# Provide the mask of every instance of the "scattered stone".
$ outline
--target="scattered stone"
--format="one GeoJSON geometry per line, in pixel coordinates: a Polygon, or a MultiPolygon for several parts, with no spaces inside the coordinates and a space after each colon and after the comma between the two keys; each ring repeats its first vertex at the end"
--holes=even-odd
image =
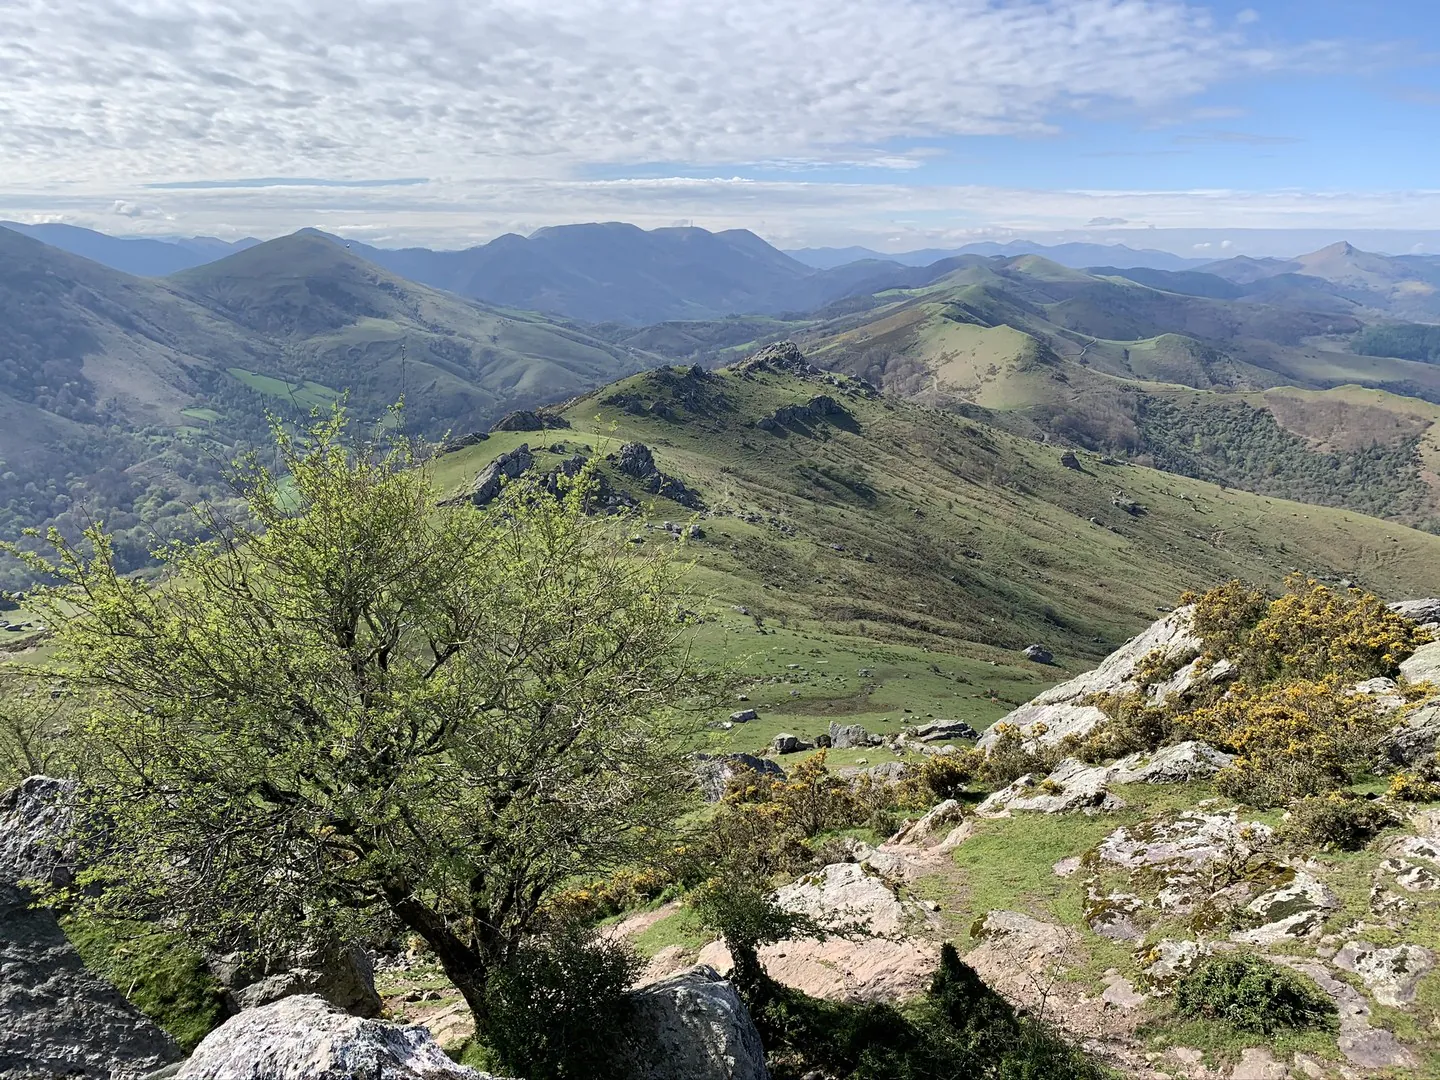
{"type": "Polygon", "coordinates": [[[174,1075],[175,1080],[353,1080],[486,1080],[489,1075],[453,1062],[441,1049],[426,1028],[355,1017],[338,1010],[316,995],[299,995],[238,1014],[209,1034],[174,1075]]]}
{"type": "Polygon", "coordinates": [[[1161,819],[1133,827],[1122,827],[1109,834],[1095,849],[1097,857],[1103,862],[1131,869],[1146,867],[1172,867],[1198,870],[1223,859],[1244,860],[1270,841],[1274,831],[1260,822],[1240,822],[1235,814],[1208,814],[1196,811],[1186,811],[1169,820],[1161,819]]]}
{"type": "Polygon", "coordinates": [[[1141,1006],[1148,1000],[1148,996],[1136,990],[1129,980],[1117,974],[1106,978],[1106,987],[1100,998],[1109,1005],[1127,1011],[1141,1006]]]}
{"type": "Polygon", "coordinates": [[[637,1080],[770,1080],[760,1039],[751,1017],[732,986],[714,968],[703,965],[636,990],[630,997],[634,1007],[630,1043],[634,1050],[628,1075],[637,1080]]]}
{"type": "Polygon", "coordinates": [[[756,709],[750,708],[736,711],[732,713],[729,718],[733,723],[745,723],[759,719],[756,709]]]}
{"type": "Polygon", "coordinates": [[[1208,944],[1191,940],[1162,939],[1150,947],[1141,949],[1137,955],[1137,963],[1145,986],[1155,993],[1168,993],[1178,979],[1193,969],[1203,957],[1209,955],[1212,950],[1208,944]]]}
{"type": "Polygon", "coordinates": [[[328,944],[314,945],[255,960],[238,954],[207,957],[207,965],[228,995],[231,1013],[261,1007],[293,995],[314,994],[340,1010],[362,1017],[378,1017],[384,1006],[374,986],[374,968],[368,953],[358,945],[328,944]]]}
{"type": "Polygon", "coordinates": [[[699,493],[688,487],[677,478],[667,475],[659,470],[649,447],[639,442],[627,442],[608,458],[620,472],[639,482],[644,490],[692,509],[703,509],[704,505],[699,493]]]}
{"type": "Polygon", "coordinates": [[[945,721],[941,720],[918,725],[913,730],[914,737],[920,741],[930,743],[948,741],[954,739],[978,740],[981,736],[969,724],[959,721],[945,721]]]}
{"type": "Polygon", "coordinates": [[[1413,944],[1406,944],[1391,948],[1382,948],[1365,941],[1350,941],[1332,958],[1335,966],[1358,975],[1379,1004],[1404,1008],[1414,1001],[1417,981],[1435,966],[1435,956],[1429,949],[1413,944]]]}
{"type": "Polygon", "coordinates": [[[1268,1048],[1251,1047],[1241,1051],[1240,1058],[1229,1075],[1232,1080],[1287,1080],[1290,1074],[1286,1065],[1276,1059],[1268,1048]]]}
{"type": "Polygon", "coordinates": [[[1140,897],[1125,893],[1098,894],[1090,890],[1084,916],[1087,925],[1098,935],[1117,942],[1137,942],[1143,940],[1145,932],[1132,918],[1146,906],[1140,897]]]}
{"type": "Polygon", "coordinates": [[[1082,865],[1082,859],[1078,855],[1062,859],[1053,864],[1052,869],[1053,874],[1058,877],[1070,877],[1080,870],[1082,865]]]}
{"type": "Polygon", "coordinates": [[[789,733],[781,733],[776,735],[772,741],[772,747],[775,752],[782,755],[806,751],[814,749],[814,744],[789,733]]]}
{"type": "Polygon", "coordinates": [[[964,810],[956,799],[948,799],[938,804],[917,820],[904,826],[888,841],[892,845],[921,845],[930,846],[950,836],[955,829],[965,822],[964,810]]]}

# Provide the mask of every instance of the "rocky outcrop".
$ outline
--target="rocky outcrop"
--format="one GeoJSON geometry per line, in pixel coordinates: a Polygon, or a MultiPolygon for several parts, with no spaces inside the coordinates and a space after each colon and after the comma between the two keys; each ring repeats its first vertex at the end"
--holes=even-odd
{"type": "Polygon", "coordinates": [[[446,502],[452,504],[468,501],[477,506],[485,506],[498,497],[505,483],[514,480],[533,467],[535,459],[528,445],[523,443],[512,451],[500,455],[483,468],[467,492],[446,502]]]}
{"type": "Polygon", "coordinates": [[[1440,630],[1440,598],[1425,598],[1390,603],[1388,608],[1424,627],[1440,630]]]}
{"type": "Polygon", "coordinates": [[[558,428],[569,428],[571,425],[565,417],[554,413],[524,410],[517,410],[505,415],[493,425],[492,431],[532,432],[558,428]]]}
{"type": "Polygon", "coordinates": [[[1153,752],[1140,752],[1120,760],[1110,767],[1111,773],[1108,782],[1121,784],[1142,783],[1161,784],[1190,782],[1211,777],[1233,762],[1234,756],[1218,750],[1203,742],[1187,741],[1167,746],[1153,752]]]}
{"type": "Polygon", "coordinates": [[[1048,777],[1022,776],[1007,787],[993,793],[977,807],[976,814],[989,817],[1018,812],[1055,813],[1075,811],[1097,812],[1118,810],[1125,806],[1125,802],[1108,791],[1107,785],[1111,772],[1109,768],[1091,766],[1077,759],[1070,758],[1062,761],[1048,777]]]}
{"type": "Polygon", "coordinates": [[[1416,708],[1407,713],[1401,722],[1386,736],[1381,745],[1382,753],[1391,764],[1399,766],[1412,765],[1433,757],[1440,742],[1440,703],[1431,703],[1416,708]]]}
{"type": "Polygon", "coordinates": [[[788,428],[807,428],[826,420],[850,419],[850,414],[839,402],[827,395],[817,395],[803,405],[791,404],[779,407],[770,414],[756,421],[756,428],[773,433],[788,428]]]}
{"type": "Polygon", "coordinates": [[[862,748],[879,745],[882,741],[880,737],[871,733],[860,724],[842,725],[832,721],[827,729],[831,747],[838,749],[862,748]]]}
{"type": "Polygon", "coordinates": [[[231,1018],[205,1038],[188,1061],[173,1075],[175,1080],[358,1080],[491,1080],[488,1075],[451,1061],[423,1026],[404,1026],[348,1015],[313,994],[289,997],[231,1018]]]}
{"type": "Polygon", "coordinates": [[[661,472],[655,462],[652,451],[644,443],[630,442],[623,445],[615,454],[609,455],[609,459],[619,472],[636,480],[645,491],[670,500],[691,509],[704,509],[704,503],[699,493],[688,487],[679,479],[661,472]]]}
{"type": "Polygon", "coordinates": [[[1435,966],[1435,955],[1431,950],[1413,943],[1385,948],[1363,941],[1351,941],[1346,943],[1333,959],[1335,966],[1359,976],[1379,1004],[1403,1008],[1414,1002],[1417,982],[1435,966]]]}
{"type": "Polygon", "coordinates": [[[357,945],[326,944],[300,949],[283,956],[271,956],[257,962],[236,954],[208,958],[208,966],[229,995],[231,1010],[235,1012],[264,1006],[290,996],[313,994],[335,1007],[357,1016],[375,1017],[381,1014],[382,1003],[374,984],[374,967],[367,952],[357,945]]]}
{"type": "Polygon", "coordinates": [[[1421,646],[1408,658],[1399,665],[1401,674],[1411,684],[1428,682],[1440,687],[1440,640],[1421,646]]]}
{"type": "Polygon", "coordinates": [[[766,370],[801,376],[818,376],[824,373],[806,361],[799,347],[793,342],[786,341],[772,344],[764,347],[736,366],[736,370],[743,374],[766,370]]]}
{"type": "Polygon", "coordinates": [[[631,1064],[628,1074],[636,1080],[770,1080],[760,1039],[751,1017],[731,985],[712,968],[703,965],[640,989],[632,994],[631,1064]]]}
{"type": "Polygon", "coordinates": [[[33,897],[21,880],[67,885],[73,872],[63,838],[70,823],[72,783],[34,776],[0,797],[0,1078],[8,1080],[47,1080],[64,1076],[82,1080],[131,1080],[181,1057],[169,1037],[129,1003],[109,983],[88,971],[50,909],[32,907],[33,897]]]}
{"type": "MultiPolygon", "coordinates": [[[[1106,719],[1102,711],[1082,703],[1093,695],[1123,693],[1140,688],[1136,676],[1142,663],[1153,655],[1168,663],[1183,664],[1193,660],[1201,652],[1201,643],[1191,628],[1192,607],[1186,606],[1172,612],[1105,658],[1098,667],[1047,690],[1005,716],[999,722],[1018,727],[1023,737],[1032,737],[1037,724],[1043,724],[1049,729],[1038,739],[1042,745],[1056,745],[1069,734],[1083,736],[1106,719]]],[[[979,745],[987,750],[999,737],[995,726],[982,736],[979,745]]]]}

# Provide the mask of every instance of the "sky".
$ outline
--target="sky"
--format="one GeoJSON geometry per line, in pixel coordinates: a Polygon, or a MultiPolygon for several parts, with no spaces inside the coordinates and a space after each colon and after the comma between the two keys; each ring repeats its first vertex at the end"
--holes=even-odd
{"type": "Polygon", "coordinates": [[[0,218],[64,222],[124,235],[274,236],[310,225],[375,243],[457,247],[547,225],[591,220],[751,229],[784,248],[858,244],[889,252],[987,239],[1096,240],[1178,251],[1297,254],[1314,241],[1357,234],[1391,253],[1440,251],[1440,3],[1414,0],[485,0],[0,0],[0,218]]]}

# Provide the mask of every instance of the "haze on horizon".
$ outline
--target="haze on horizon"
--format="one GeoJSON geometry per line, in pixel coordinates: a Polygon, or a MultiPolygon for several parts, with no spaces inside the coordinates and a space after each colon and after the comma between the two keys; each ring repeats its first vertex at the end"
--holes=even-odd
{"type": "Polygon", "coordinates": [[[1440,253],[1440,148],[1417,135],[1440,123],[1440,12],[1424,0],[1207,0],[793,0],[782,6],[736,0],[723,13],[688,0],[494,0],[463,6],[448,0],[262,0],[240,7],[211,0],[9,0],[0,45],[0,219],[66,222],[118,235],[271,237],[309,225],[379,245],[457,247],[549,225],[591,220],[751,229],[781,247],[862,245],[888,253],[992,239],[1117,242],[1195,257],[1300,253],[1343,238],[1388,253],[1440,253]]]}

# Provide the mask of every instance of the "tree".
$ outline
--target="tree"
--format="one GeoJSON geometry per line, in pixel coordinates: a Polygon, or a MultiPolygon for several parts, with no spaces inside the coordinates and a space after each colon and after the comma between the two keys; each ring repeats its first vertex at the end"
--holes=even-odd
{"type": "Polygon", "coordinates": [[[622,521],[586,516],[588,472],[554,496],[522,480],[486,511],[467,505],[437,509],[426,469],[403,443],[364,453],[347,450],[339,412],[300,441],[275,429],[283,474],[249,459],[237,475],[250,525],[204,516],[210,540],[166,547],[160,584],[150,589],[119,574],[108,538],[97,527],[83,550],[52,534],[54,586],[36,599],[56,633],[59,672],[85,696],[76,769],[92,803],[88,883],[104,886],[96,906],[127,915],[153,911],[206,940],[280,942],[300,930],[329,930],[387,914],[425,940],[484,1028],[486,977],[513,958],[554,890],[569,878],[644,858],[685,805],[691,709],[719,689],[719,678],[692,657],[678,603],[682,568],[674,556],[627,551],[622,521]]]}

